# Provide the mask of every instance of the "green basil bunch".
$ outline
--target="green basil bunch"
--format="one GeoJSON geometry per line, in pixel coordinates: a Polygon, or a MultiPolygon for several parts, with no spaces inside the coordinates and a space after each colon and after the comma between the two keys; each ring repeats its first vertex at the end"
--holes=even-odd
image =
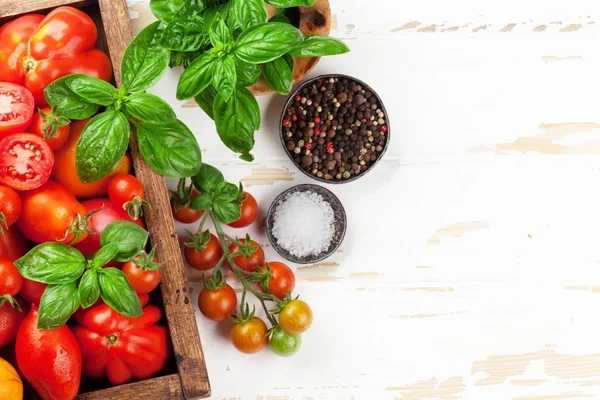
{"type": "Polygon", "coordinates": [[[76,249],[58,242],[48,242],[35,247],[15,263],[21,275],[30,280],[48,284],[41,298],[37,323],[40,330],[53,329],[64,325],[75,312],[81,307],[85,309],[93,305],[101,297],[106,304],[121,314],[130,317],[139,317],[142,313],[142,307],[138,296],[131,287],[125,274],[118,268],[102,268],[112,260],[122,262],[129,261],[144,250],[148,237],[148,232],[134,223],[127,221],[117,221],[107,225],[101,235],[101,248],[91,259],[87,259],[76,249]]]}
{"type": "Polygon", "coordinates": [[[193,134],[184,123],[178,120],[171,106],[159,97],[145,92],[160,79],[168,67],[170,59],[170,52],[156,43],[160,36],[159,21],[148,26],[131,42],[126,50],[121,64],[122,76],[122,86],[118,89],[106,82],[83,74],[68,75],[53,82],[44,91],[47,101],[63,117],[78,120],[88,118],[97,113],[100,107],[105,107],[104,111],[96,115],[87,123],[76,146],[76,170],[82,182],[89,183],[104,177],[116,167],[128,148],[131,127],[135,127],[140,151],[149,166],[162,175],[172,177],[190,177],[198,173],[201,163],[201,154],[199,146],[193,134]]]}
{"type": "MultiPolygon", "coordinates": [[[[198,104],[215,122],[217,132],[225,145],[240,155],[243,160],[252,161],[253,157],[250,152],[254,146],[254,132],[260,128],[261,120],[259,107],[253,95],[245,88],[256,83],[262,74],[269,86],[279,94],[289,94],[293,83],[294,57],[310,57],[342,54],[349,51],[348,47],[338,39],[320,35],[304,36],[280,10],[269,22],[264,0],[151,0],[150,7],[155,16],[161,21],[161,36],[157,43],[163,48],[171,52],[170,66],[185,66],[177,87],[177,98],[183,100],[193,97],[198,104]]],[[[266,0],[266,3],[282,9],[299,6],[312,6],[316,0],[266,0]]]]}

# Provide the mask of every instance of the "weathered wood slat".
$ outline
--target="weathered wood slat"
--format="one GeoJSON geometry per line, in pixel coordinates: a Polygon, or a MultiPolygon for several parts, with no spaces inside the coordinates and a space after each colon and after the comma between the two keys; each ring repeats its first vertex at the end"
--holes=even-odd
{"type": "Polygon", "coordinates": [[[128,384],[84,394],[78,396],[78,400],[136,399],[164,399],[175,400],[184,399],[182,392],[179,376],[175,374],[165,376],[144,381],[128,384]]]}

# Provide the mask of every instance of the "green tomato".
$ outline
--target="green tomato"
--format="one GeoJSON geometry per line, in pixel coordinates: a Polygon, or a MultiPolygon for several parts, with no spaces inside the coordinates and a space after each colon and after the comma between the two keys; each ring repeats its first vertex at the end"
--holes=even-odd
{"type": "Polygon", "coordinates": [[[274,353],[278,355],[283,357],[287,357],[291,356],[296,353],[299,349],[301,345],[301,335],[291,334],[285,331],[281,327],[277,327],[273,332],[270,339],[269,343],[274,353]]]}

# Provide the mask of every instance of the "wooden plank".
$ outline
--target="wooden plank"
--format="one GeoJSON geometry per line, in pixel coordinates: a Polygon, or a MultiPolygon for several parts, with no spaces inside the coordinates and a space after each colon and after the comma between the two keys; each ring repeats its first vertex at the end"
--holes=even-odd
{"type": "Polygon", "coordinates": [[[39,12],[43,13],[59,6],[68,5],[76,7],[83,5],[90,2],[90,0],[22,0],[18,1],[10,0],[0,0],[0,21],[26,13],[39,12]]]}
{"type": "Polygon", "coordinates": [[[78,400],[104,400],[127,399],[141,399],[145,398],[154,399],[164,399],[175,400],[184,399],[178,374],[170,375],[115,387],[83,394],[77,397],[78,400]]]}

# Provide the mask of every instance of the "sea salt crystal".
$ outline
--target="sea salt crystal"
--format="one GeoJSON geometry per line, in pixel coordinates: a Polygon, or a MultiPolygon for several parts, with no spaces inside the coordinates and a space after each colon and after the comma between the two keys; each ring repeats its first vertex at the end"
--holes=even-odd
{"type": "Polygon", "coordinates": [[[310,191],[290,193],[278,203],[274,216],[274,221],[272,232],[280,246],[294,256],[299,257],[304,257],[321,254],[329,248],[335,232],[334,221],[334,212],[330,204],[323,199],[321,195],[310,191]]]}

